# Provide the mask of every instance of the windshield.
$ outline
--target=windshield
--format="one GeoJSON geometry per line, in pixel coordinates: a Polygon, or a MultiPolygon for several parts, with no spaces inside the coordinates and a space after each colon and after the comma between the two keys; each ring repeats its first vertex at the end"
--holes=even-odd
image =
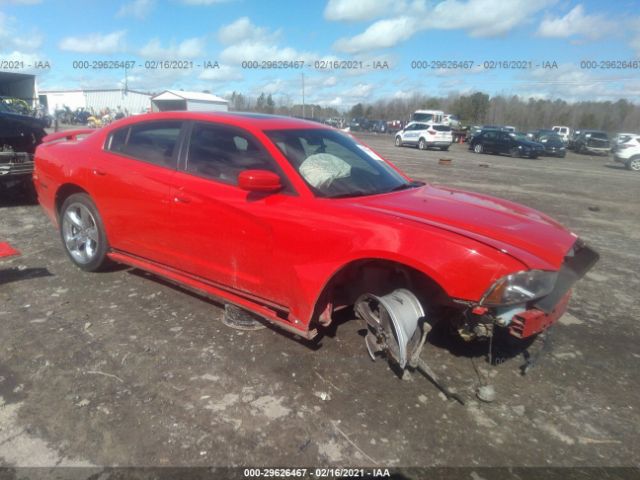
{"type": "Polygon", "coordinates": [[[352,138],[334,130],[320,129],[304,129],[302,130],[289,130],[267,131],[265,133],[287,159],[311,189],[318,196],[331,198],[368,195],[383,193],[419,185],[408,181],[369,148],[358,143],[352,138]]]}
{"type": "Polygon", "coordinates": [[[434,119],[435,115],[430,113],[415,113],[411,116],[413,121],[424,122],[428,122],[434,119]]]}

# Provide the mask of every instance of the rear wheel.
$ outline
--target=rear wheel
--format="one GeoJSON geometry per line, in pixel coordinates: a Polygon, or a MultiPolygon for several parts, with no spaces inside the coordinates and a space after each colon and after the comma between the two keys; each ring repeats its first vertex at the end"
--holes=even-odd
{"type": "Polygon", "coordinates": [[[636,171],[640,171],[640,156],[636,156],[638,157],[634,157],[627,163],[627,167],[629,170],[636,171]]]}
{"type": "Polygon", "coordinates": [[[473,149],[475,153],[479,153],[477,154],[483,153],[483,148],[482,144],[479,143],[475,145],[473,149]]]}
{"type": "Polygon", "coordinates": [[[89,196],[81,193],[69,196],[64,202],[60,211],[60,233],[66,253],[76,266],[86,271],[96,271],[105,266],[108,261],[106,255],[109,248],[102,221],[95,205],[89,196]]]}
{"type": "Polygon", "coordinates": [[[401,147],[402,145],[402,140],[400,136],[398,134],[395,139],[395,146],[397,147],[401,147]]]}

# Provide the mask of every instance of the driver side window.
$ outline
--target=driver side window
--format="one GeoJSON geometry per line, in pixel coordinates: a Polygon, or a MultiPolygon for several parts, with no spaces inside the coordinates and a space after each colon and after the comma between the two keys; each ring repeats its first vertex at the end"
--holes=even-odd
{"type": "Polygon", "coordinates": [[[187,172],[237,186],[239,173],[245,170],[267,170],[280,174],[276,166],[266,153],[253,138],[239,130],[215,124],[198,123],[193,126],[190,138],[186,167],[187,172]]]}

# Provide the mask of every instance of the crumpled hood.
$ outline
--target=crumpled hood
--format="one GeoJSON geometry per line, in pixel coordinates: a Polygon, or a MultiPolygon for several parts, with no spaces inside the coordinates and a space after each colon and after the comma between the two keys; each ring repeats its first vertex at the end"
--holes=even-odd
{"type": "Polygon", "coordinates": [[[576,240],[576,236],[553,219],[542,213],[519,204],[486,195],[432,185],[427,185],[422,187],[400,191],[388,194],[357,198],[357,202],[360,207],[439,227],[474,239],[504,251],[526,264],[529,268],[556,269],[560,267],[567,252],[576,240]]]}

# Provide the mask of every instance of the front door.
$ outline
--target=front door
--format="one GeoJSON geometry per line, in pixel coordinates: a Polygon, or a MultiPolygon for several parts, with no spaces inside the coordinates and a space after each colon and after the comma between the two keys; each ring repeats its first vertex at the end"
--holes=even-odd
{"type": "Polygon", "coordinates": [[[287,303],[286,293],[277,285],[287,284],[285,278],[288,266],[279,261],[278,246],[274,244],[274,232],[296,207],[298,198],[286,184],[281,192],[266,194],[245,191],[237,186],[238,173],[248,169],[269,170],[279,174],[284,181],[284,176],[275,162],[257,140],[243,130],[222,125],[202,122],[193,124],[185,157],[185,166],[175,176],[173,193],[172,222],[175,229],[171,240],[174,250],[174,261],[190,273],[234,290],[246,292],[282,305],[287,303]]]}

